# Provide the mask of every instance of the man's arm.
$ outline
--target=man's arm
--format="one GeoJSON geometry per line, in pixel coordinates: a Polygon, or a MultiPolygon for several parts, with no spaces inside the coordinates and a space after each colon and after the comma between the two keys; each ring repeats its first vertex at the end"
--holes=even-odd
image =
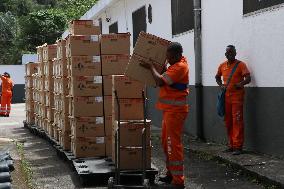
{"type": "Polygon", "coordinates": [[[248,74],[244,76],[244,80],[239,83],[238,83],[234,86],[238,89],[243,88],[243,87],[251,82],[251,78],[250,74],[248,74]]]}
{"type": "Polygon", "coordinates": [[[217,84],[222,88],[226,87],[225,86],[222,82],[221,76],[216,75],[215,77],[216,81],[217,84]]]}
{"type": "Polygon", "coordinates": [[[162,80],[163,76],[158,73],[156,69],[152,64],[150,68],[150,69],[155,81],[157,82],[155,83],[159,86],[163,86],[165,84],[163,78],[162,80]]]}

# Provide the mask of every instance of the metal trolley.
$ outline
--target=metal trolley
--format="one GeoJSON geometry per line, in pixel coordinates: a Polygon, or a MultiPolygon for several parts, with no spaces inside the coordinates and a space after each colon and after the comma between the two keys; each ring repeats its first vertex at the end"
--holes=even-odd
{"type": "Polygon", "coordinates": [[[134,171],[138,171],[133,173],[125,172],[121,170],[120,161],[120,149],[122,148],[120,145],[120,121],[121,123],[120,116],[120,104],[118,96],[117,91],[115,91],[115,97],[117,105],[118,117],[118,127],[115,133],[115,177],[110,177],[108,181],[108,187],[109,189],[122,188],[143,188],[147,189],[150,188],[150,184],[149,179],[146,178],[146,102],[145,93],[146,92],[142,91],[143,104],[144,118],[144,127],[142,130],[142,136],[141,140],[142,142],[142,146],[138,147],[136,147],[142,149],[142,170],[136,170],[134,171]],[[121,184],[121,176],[141,177],[141,183],[138,185],[125,185],[121,184]]]}

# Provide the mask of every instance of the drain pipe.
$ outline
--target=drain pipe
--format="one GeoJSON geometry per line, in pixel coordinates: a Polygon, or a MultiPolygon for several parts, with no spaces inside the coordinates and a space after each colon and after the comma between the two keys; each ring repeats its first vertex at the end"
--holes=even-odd
{"type": "Polygon", "coordinates": [[[195,59],[195,79],[196,97],[195,101],[196,105],[196,115],[195,120],[196,118],[197,135],[198,139],[204,141],[203,122],[203,95],[202,74],[202,45],[201,24],[201,0],[193,0],[194,2],[194,39],[195,59]]]}

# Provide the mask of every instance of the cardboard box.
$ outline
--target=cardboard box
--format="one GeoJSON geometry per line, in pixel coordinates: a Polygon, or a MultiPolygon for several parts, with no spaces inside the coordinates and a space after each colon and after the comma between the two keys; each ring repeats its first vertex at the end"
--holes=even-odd
{"type": "Polygon", "coordinates": [[[108,116],[112,115],[112,109],[113,111],[112,102],[112,96],[104,96],[104,116],[108,116]]]}
{"type": "Polygon", "coordinates": [[[113,133],[113,124],[112,115],[106,116],[105,114],[104,119],[105,135],[107,136],[111,136],[113,133]]]}
{"type": "Polygon", "coordinates": [[[66,55],[67,57],[76,56],[96,56],[100,55],[100,47],[99,36],[97,35],[77,35],[75,36],[69,35],[67,39],[66,46],[66,55]]]}
{"type": "Polygon", "coordinates": [[[103,92],[104,96],[111,96],[112,94],[112,75],[107,75],[109,76],[103,76],[103,92]]]}
{"type": "Polygon", "coordinates": [[[49,92],[53,92],[54,90],[54,77],[53,79],[50,75],[49,77],[45,77],[44,82],[44,90],[49,92]]]}
{"type": "Polygon", "coordinates": [[[167,49],[170,43],[170,41],[166,40],[148,33],[142,32],[141,31],[138,38],[134,48],[133,53],[134,54],[141,56],[148,59],[161,65],[165,65],[164,64],[166,60],[166,55],[167,49]]]}
{"type": "Polygon", "coordinates": [[[40,46],[36,47],[37,50],[38,62],[41,62],[39,63],[43,62],[43,46],[40,46]]]}
{"type": "Polygon", "coordinates": [[[71,139],[71,143],[72,143],[71,147],[75,157],[78,158],[97,157],[104,157],[105,155],[105,139],[103,136],[101,137],[78,137],[77,138],[73,137],[71,139]]]}
{"type": "Polygon", "coordinates": [[[102,117],[82,117],[78,118],[73,118],[71,128],[72,132],[71,132],[74,137],[88,137],[103,136],[105,135],[104,128],[104,118],[102,117]]]}
{"type": "Polygon", "coordinates": [[[38,63],[30,62],[26,64],[25,63],[26,76],[31,76],[36,73],[37,73],[39,63],[38,65],[38,63]]]}
{"type": "Polygon", "coordinates": [[[68,62],[69,60],[70,70],[70,76],[90,76],[101,75],[101,60],[100,56],[71,56],[73,57],[69,57],[68,62]]]}
{"type": "Polygon", "coordinates": [[[54,61],[46,61],[48,62],[44,62],[44,76],[53,76],[53,65],[54,61]]]}
{"type": "Polygon", "coordinates": [[[99,35],[101,34],[101,30],[98,22],[93,20],[74,20],[70,22],[69,26],[69,30],[72,36],[73,35],[99,35]]]}
{"type": "MultiPolygon", "coordinates": [[[[124,148],[120,149],[120,165],[122,170],[133,170],[142,169],[142,149],[136,148],[124,148]],[[134,160],[136,161],[133,161],[134,160]]],[[[146,169],[150,169],[151,167],[151,147],[148,147],[146,151],[146,169]]],[[[114,148],[112,148],[112,157],[113,161],[115,161],[114,148]]]]}
{"type": "Polygon", "coordinates": [[[48,108],[47,111],[47,118],[49,122],[54,122],[54,109],[52,108],[48,108]]]}
{"type": "Polygon", "coordinates": [[[35,116],[34,112],[26,111],[26,122],[29,124],[33,124],[31,125],[35,124],[35,116]]]}
{"type": "MultiPolygon", "coordinates": [[[[142,131],[144,127],[144,122],[142,119],[141,121],[137,120],[138,121],[124,121],[120,122],[120,137],[121,137],[120,141],[120,145],[124,147],[129,147],[129,146],[133,147],[137,147],[142,146],[142,131]]],[[[146,145],[149,146],[150,146],[150,136],[151,122],[152,121],[148,120],[146,122],[146,145]]],[[[118,127],[118,121],[114,121],[113,128],[113,133],[112,135],[114,138],[115,134],[115,133],[118,127]]]]}
{"type": "Polygon", "coordinates": [[[32,89],[26,88],[25,91],[25,100],[28,101],[32,101],[33,99],[33,93],[34,93],[32,89]]]}
{"type": "Polygon", "coordinates": [[[45,96],[45,106],[49,107],[54,108],[54,96],[53,92],[46,92],[44,98],[45,96]]]}
{"type": "Polygon", "coordinates": [[[71,138],[70,133],[65,133],[61,131],[59,131],[59,142],[60,144],[63,148],[63,150],[71,150],[71,138]]]}
{"type": "Polygon", "coordinates": [[[153,64],[158,72],[161,73],[163,69],[163,67],[162,65],[152,61],[149,61],[148,59],[135,54],[133,54],[127,67],[125,73],[125,75],[131,78],[146,84],[148,86],[156,86],[156,83],[150,70],[145,68],[140,65],[141,62],[147,62],[153,64]]]}
{"type": "Polygon", "coordinates": [[[67,59],[54,59],[53,70],[53,75],[57,77],[67,77],[68,75],[67,63],[67,59]]]}
{"type": "Polygon", "coordinates": [[[26,76],[25,79],[25,87],[26,89],[31,88],[33,88],[33,77],[29,76],[26,76]]]}
{"type": "Polygon", "coordinates": [[[76,76],[78,77],[73,77],[71,78],[70,95],[73,96],[102,96],[102,76],[76,76]]]}
{"type": "Polygon", "coordinates": [[[66,58],[66,40],[62,39],[60,39],[56,41],[57,45],[57,59],[61,60],[65,60],[66,58]]]}
{"type": "Polygon", "coordinates": [[[126,72],[125,71],[130,59],[130,57],[129,55],[125,55],[121,54],[123,55],[102,55],[102,75],[122,75],[126,72]]]}
{"type": "Polygon", "coordinates": [[[49,123],[47,126],[47,131],[48,135],[52,138],[54,137],[54,130],[53,125],[49,123]]]}
{"type": "Polygon", "coordinates": [[[112,157],[112,145],[113,147],[112,140],[112,136],[111,135],[109,136],[105,136],[106,144],[106,157],[112,157]]]}
{"type": "Polygon", "coordinates": [[[60,130],[64,133],[71,133],[71,126],[69,118],[70,117],[66,114],[62,113],[60,114],[61,116],[59,120],[59,126],[60,130]]]}
{"type": "Polygon", "coordinates": [[[99,116],[103,116],[103,97],[75,97],[73,98],[69,98],[71,99],[71,103],[69,105],[69,111],[73,117],[88,117],[99,116]]]}
{"type": "Polygon", "coordinates": [[[55,57],[56,59],[57,53],[57,45],[55,44],[50,45],[44,44],[43,47],[43,62],[45,62],[53,60],[55,57]]]}
{"type": "Polygon", "coordinates": [[[54,139],[59,142],[59,132],[57,127],[56,126],[55,124],[53,128],[54,132],[54,139]]]}
{"type": "Polygon", "coordinates": [[[145,85],[142,83],[136,80],[130,78],[126,76],[121,76],[121,75],[119,76],[113,76],[112,80],[113,84],[113,90],[111,91],[117,91],[117,94],[119,98],[142,98],[142,93],[143,89],[145,92],[145,85]]]}
{"type": "MultiPolygon", "coordinates": [[[[120,120],[142,120],[144,119],[143,100],[144,99],[119,99],[120,105],[120,120]]],[[[118,119],[117,110],[117,104],[113,96],[113,102],[112,100],[113,108],[113,119],[118,119]]]]}
{"type": "Polygon", "coordinates": [[[137,80],[145,83],[148,85],[152,86],[156,86],[156,84],[154,80],[150,70],[143,67],[139,65],[141,61],[142,62],[147,62],[155,65],[155,66],[160,74],[163,69],[164,64],[165,65],[167,49],[170,43],[171,42],[166,40],[150,34],[144,33],[146,32],[141,32],[139,35],[138,39],[134,48],[133,55],[130,60],[129,64],[127,67],[125,74],[126,75],[137,80]]]}
{"type": "Polygon", "coordinates": [[[100,38],[101,42],[101,54],[104,55],[117,55],[124,54],[129,55],[130,53],[130,33],[122,33],[120,34],[102,34],[100,38]]]}

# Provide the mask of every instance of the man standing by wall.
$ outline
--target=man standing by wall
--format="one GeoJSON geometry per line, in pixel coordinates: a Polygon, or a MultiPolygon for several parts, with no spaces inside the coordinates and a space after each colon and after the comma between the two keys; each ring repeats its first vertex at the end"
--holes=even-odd
{"type": "Polygon", "coordinates": [[[184,167],[183,163],[184,159],[182,139],[182,135],[184,123],[186,119],[189,109],[187,98],[189,92],[188,88],[189,78],[189,71],[188,64],[186,58],[182,56],[183,50],[182,46],[178,43],[171,43],[167,50],[167,60],[170,65],[168,69],[161,75],[157,71],[153,65],[148,63],[141,63],[142,66],[151,70],[153,76],[157,84],[160,88],[159,100],[157,104],[157,108],[163,111],[162,132],[162,144],[166,157],[167,170],[167,174],[165,177],[161,177],[159,180],[167,184],[164,188],[184,188],[184,167]]]}
{"type": "Polygon", "coordinates": [[[218,71],[215,77],[217,83],[221,88],[226,89],[225,98],[225,123],[227,131],[229,142],[229,148],[224,152],[233,152],[233,155],[238,155],[242,153],[242,151],[244,140],[244,131],[243,112],[244,96],[245,92],[244,87],[246,84],[250,83],[251,79],[250,73],[245,63],[236,59],[236,48],[232,45],[227,46],[225,55],[227,60],[219,66],[218,71]],[[228,86],[227,87],[229,77],[232,71],[235,66],[238,66],[232,76],[228,86]],[[223,78],[223,85],[221,77],[223,78]]]}
{"type": "Polygon", "coordinates": [[[6,72],[4,74],[0,76],[2,81],[2,88],[1,105],[0,116],[5,117],[9,117],[9,116],[11,109],[11,103],[13,90],[13,86],[14,86],[13,82],[10,77],[10,74],[6,72]]]}

